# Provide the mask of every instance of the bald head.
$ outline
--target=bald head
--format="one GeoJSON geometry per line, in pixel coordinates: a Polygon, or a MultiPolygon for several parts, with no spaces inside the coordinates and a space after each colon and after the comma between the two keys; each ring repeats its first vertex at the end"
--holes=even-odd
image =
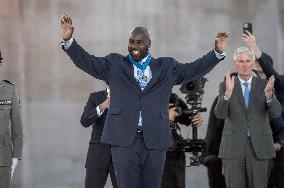
{"type": "Polygon", "coordinates": [[[140,34],[144,36],[146,40],[147,39],[150,40],[150,35],[148,29],[144,27],[135,27],[130,33],[130,35],[135,35],[133,34],[137,35],[140,34]]]}

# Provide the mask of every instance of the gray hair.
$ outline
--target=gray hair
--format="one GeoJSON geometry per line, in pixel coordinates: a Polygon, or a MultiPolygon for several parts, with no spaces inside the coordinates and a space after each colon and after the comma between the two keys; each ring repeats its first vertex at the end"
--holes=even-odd
{"type": "Polygon", "coordinates": [[[238,48],[237,48],[233,55],[233,61],[236,61],[237,60],[237,56],[242,53],[247,52],[249,52],[250,56],[251,54],[251,58],[254,62],[255,60],[255,56],[252,50],[251,50],[247,47],[240,47],[238,48]]]}

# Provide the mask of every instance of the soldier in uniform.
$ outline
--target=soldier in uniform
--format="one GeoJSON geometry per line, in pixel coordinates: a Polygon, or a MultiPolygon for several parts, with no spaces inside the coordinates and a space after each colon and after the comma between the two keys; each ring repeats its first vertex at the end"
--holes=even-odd
{"type": "MultiPolygon", "coordinates": [[[[19,100],[15,85],[10,82],[6,80],[2,80],[0,83],[0,188],[10,188],[10,182],[19,159],[21,158],[22,152],[23,139],[22,132],[22,126],[20,114],[20,109],[19,100]]],[[[2,62],[1,51],[0,53],[0,64],[2,62]]]]}

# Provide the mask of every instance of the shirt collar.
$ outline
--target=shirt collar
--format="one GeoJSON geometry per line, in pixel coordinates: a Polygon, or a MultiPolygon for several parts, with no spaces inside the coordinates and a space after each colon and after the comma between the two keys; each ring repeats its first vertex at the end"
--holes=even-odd
{"type": "Polygon", "coordinates": [[[247,82],[250,86],[252,82],[253,75],[249,78],[251,79],[245,80],[241,79],[239,76],[238,74],[238,77],[241,84],[242,86],[243,84],[243,83],[247,82]]]}
{"type": "Polygon", "coordinates": [[[110,95],[110,91],[109,87],[106,88],[107,96],[108,98],[110,95]]]}

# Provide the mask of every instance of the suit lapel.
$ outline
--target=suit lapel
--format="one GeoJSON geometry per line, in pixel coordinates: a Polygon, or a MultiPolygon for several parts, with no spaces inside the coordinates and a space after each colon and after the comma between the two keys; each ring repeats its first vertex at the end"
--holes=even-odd
{"type": "Polygon", "coordinates": [[[159,77],[161,69],[160,68],[159,64],[156,62],[155,61],[154,57],[153,59],[152,57],[150,64],[150,68],[152,73],[152,77],[148,84],[147,85],[144,90],[144,92],[146,92],[153,87],[153,86],[156,82],[159,77]]]}
{"type": "Polygon", "coordinates": [[[125,68],[126,75],[126,79],[128,79],[131,84],[131,88],[132,87],[140,93],[142,92],[141,88],[140,88],[139,84],[135,78],[134,75],[134,67],[132,63],[125,57],[125,62],[126,66],[124,66],[125,68]]]}
{"type": "Polygon", "coordinates": [[[237,98],[238,98],[240,103],[241,103],[243,109],[246,113],[247,110],[244,99],[242,90],[240,81],[238,77],[236,77],[235,80],[235,84],[234,88],[236,91],[237,98]]]}
{"type": "MultiPolygon", "coordinates": [[[[160,73],[159,72],[161,71],[159,65],[154,58],[151,58],[150,66],[151,74],[152,72],[152,77],[151,79],[145,88],[143,92],[147,92],[156,82],[159,77],[160,73]]],[[[138,82],[135,78],[134,75],[134,67],[130,61],[126,58],[125,57],[126,61],[125,59],[126,67],[125,65],[126,76],[129,80],[131,83],[132,87],[134,87],[137,91],[141,93],[142,91],[138,82]]]]}
{"type": "Polygon", "coordinates": [[[258,80],[254,77],[253,77],[251,86],[250,93],[248,108],[248,112],[252,109],[255,98],[258,88],[257,85],[258,87],[258,80]]]}

